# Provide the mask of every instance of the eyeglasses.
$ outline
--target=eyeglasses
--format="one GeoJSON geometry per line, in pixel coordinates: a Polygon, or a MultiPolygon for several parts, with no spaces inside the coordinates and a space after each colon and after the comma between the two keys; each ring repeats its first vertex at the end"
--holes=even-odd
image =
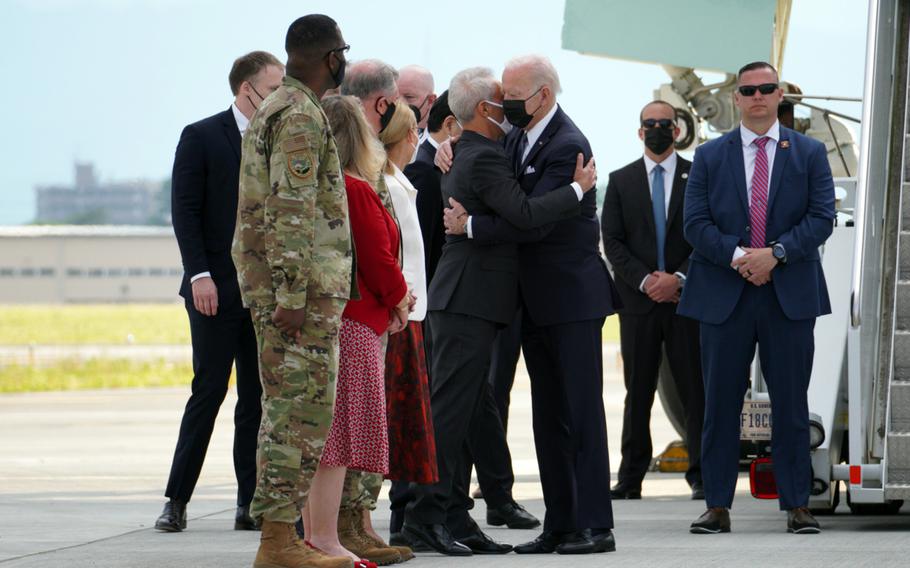
{"type": "Polygon", "coordinates": [[[779,88],[778,84],[774,83],[767,83],[759,85],[744,85],[737,87],[740,94],[747,97],[753,96],[757,90],[763,95],[769,95],[779,88]]]}
{"type": "Polygon", "coordinates": [[[348,44],[343,45],[345,46],[340,47],[330,50],[326,53],[326,56],[333,54],[344,53],[346,54],[350,49],[352,47],[348,44]]]}
{"type": "Polygon", "coordinates": [[[641,121],[642,127],[650,129],[658,126],[663,129],[668,129],[676,125],[674,119],[646,119],[641,121]]]}

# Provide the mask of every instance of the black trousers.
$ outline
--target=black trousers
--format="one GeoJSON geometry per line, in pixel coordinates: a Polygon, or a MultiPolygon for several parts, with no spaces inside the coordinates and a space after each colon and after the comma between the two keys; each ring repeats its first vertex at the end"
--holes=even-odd
{"type": "Polygon", "coordinates": [[[522,324],[522,347],[531,382],[534,437],[546,510],[544,529],[561,532],[588,529],[613,529],[613,520],[609,481],[610,475],[605,416],[603,404],[602,345],[601,333],[604,318],[538,327],[525,309],[522,324]]]}
{"type": "MultiPolygon", "coordinates": [[[[466,513],[472,502],[467,494],[470,469],[465,467],[466,457],[476,451],[472,446],[474,435],[497,439],[493,446],[507,447],[501,421],[492,398],[492,391],[487,380],[493,343],[497,332],[497,325],[493,322],[465,315],[434,311],[428,315],[433,336],[431,405],[434,425],[439,480],[436,484],[413,486],[414,500],[407,505],[406,518],[414,522],[426,524],[449,524],[455,535],[470,521],[466,513]]],[[[508,455],[497,458],[511,460],[508,455]]]]}
{"type": "Polygon", "coordinates": [[[660,364],[665,350],[673,379],[685,410],[686,434],[689,458],[689,467],[686,473],[687,483],[701,482],[701,441],[704,412],[704,390],[700,359],[699,322],[676,314],[676,303],[656,304],[648,314],[620,314],[621,345],[626,393],[623,419],[622,442],[622,459],[617,478],[621,484],[639,489],[650,463],[653,451],[650,430],[651,411],[658,382],[660,364]]]}
{"type": "MultiPolygon", "coordinates": [[[[519,308],[512,323],[499,331],[494,344],[489,378],[497,408],[502,419],[504,428],[507,432],[510,401],[510,395],[513,384],[518,361],[521,353],[521,330],[522,312],[519,308]]],[[[513,484],[509,483],[509,491],[513,484]]],[[[480,474],[478,469],[478,478],[480,474]]]]}
{"type": "Polygon", "coordinates": [[[165,496],[189,502],[197,483],[219,409],[226,396],[232,365],[236,363],[236,383],[238,398],[234,412],[235,427],[233,457],[238,487],[237,505],[242,507],[251,503],[256,483],[256,459],[257,437],[261,419],[261,386],[259,374],[256,337],[249,311],[243,308],[239,301],[234,305],[220,306],[216,317],[205,316],[195,309],[191,299],[185,304],[189,317],[193,351],[193,364],[194,376],[191,387],[192,392],[183,415],[165,496]]]}

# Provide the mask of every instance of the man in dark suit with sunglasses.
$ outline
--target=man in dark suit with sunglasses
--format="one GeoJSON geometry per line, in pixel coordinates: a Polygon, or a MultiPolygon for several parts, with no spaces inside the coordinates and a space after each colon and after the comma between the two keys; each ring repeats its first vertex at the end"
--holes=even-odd
{"type": "Polygon", "coordinates": [[[779,125],[776,112],[783,95],[776,70],[766,62],[754,62],[739,70],[735,102],[743,117],[741,126],[697,149],[685,195],[684,232],[694,249],[677,313],[699,320],[706,396],[702,459],[707,511],[690,526],[693,533],[710,534],[731,531],[729,512],[737,482],[741,410],[757,342],[762,371],[771,399],[773,429],[771,448],[781,510],[786,510],[789,533],[818,533],[820,527],[807,508],[811,479],[807,393],[814,357],[814,328],[816,317],[830,313],[831,309],[818,249],[832,232],[834,216],[834,187],[825,145],[779,125]]]}
{"type": "Polygon", "coordinates": [[[683,197],[691,163],[676,154],[673,143],[680,132],[676,124],[676,108],[663,101],[652,101],[641,110],[639,135],[645,146],[643,157],[611,173],[602,211],[601,225],[605,251],[616,276],[615,284],[624,304],[619,311],[623,368],[626,390],[622,437],[622,456],[617,483],[611,490],[612,499],[640,499],[642,481],[651,461],[650,419],[664,348],[685,413],[689,465],[686,475],[694,499],[704,499],[700,466],[700,446],[704,405],[704,393],[700,365],[698,322],[676,314],[677,303],[685,281],[691,247],[683,236],[683,197]]]}

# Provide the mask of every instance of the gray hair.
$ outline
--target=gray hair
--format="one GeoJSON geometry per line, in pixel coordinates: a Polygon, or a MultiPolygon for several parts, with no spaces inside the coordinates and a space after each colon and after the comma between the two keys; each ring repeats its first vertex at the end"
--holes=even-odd
{"type": "Polygon", "coordinates": [[[506,63],[505,70],[513,70],[517,68],[527,68],[527,72],[532,80],[539,86],[547,85],[555,94],[561,93],[561,85],[557,71],[547,56],[533,54],[515,57],[506,63]]]}
{"type": "Polygon", "coordinates": [[[491,100],[495,93],[498,81],[489,67],[473,67],[461,71],[452,78],[449,88],[448,95],[449,107],[456,118],[463,124],[473,119],[476,107],[482,100],[491,100]]]}
{"type": "Polygon", "coordinates": [[[366,59],[348,64],[346,69],[345,78],[341,86],[341,94],[355,96],[363,101],[376,93],[380,93],[385,96],[390,97],[394,95],[397,88],[396,83],[400,74],[393,67],[379,60],[373,59],[366,59]]]}

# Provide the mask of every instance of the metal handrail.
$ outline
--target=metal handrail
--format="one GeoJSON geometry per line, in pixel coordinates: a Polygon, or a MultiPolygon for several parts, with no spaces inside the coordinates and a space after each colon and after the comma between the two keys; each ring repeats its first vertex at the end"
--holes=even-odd
{"type": "Polygon", "coordinates": [[[867,41],[863,95],[863,103],[857,178],[855,213],[855,236],[850,304],[851,326],[854,330],[860,327],[862,320],[862,302],[866,221],[865,205],[868,188],[870,153],[871,147],[872,107],[873,93],[876,77],[877,33],[879,14],[879,3],[872,1],[869,5],[869,13],[867,33],[867,41]]]}

